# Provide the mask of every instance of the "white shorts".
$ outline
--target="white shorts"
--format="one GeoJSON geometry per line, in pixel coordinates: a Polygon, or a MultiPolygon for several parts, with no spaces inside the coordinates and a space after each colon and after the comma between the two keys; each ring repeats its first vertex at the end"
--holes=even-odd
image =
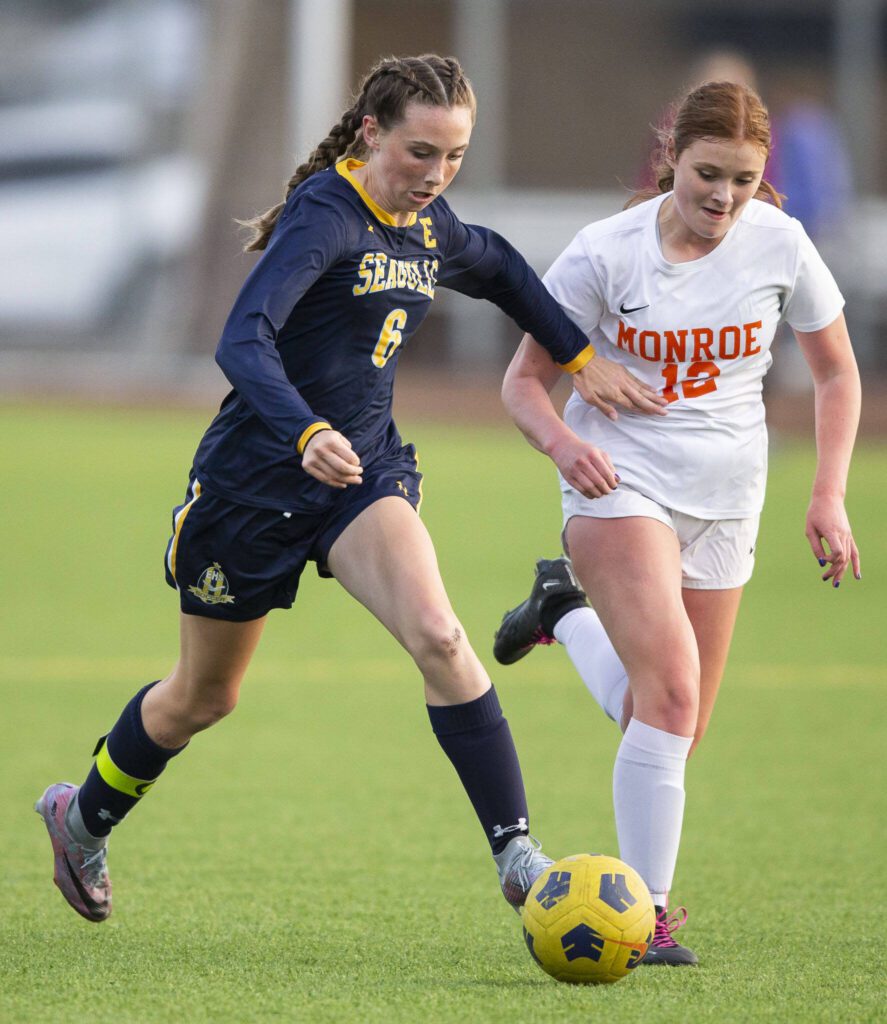
{"type": "Polygon", "coordinates": [[[591,500],[562,482],[562,501],[564,529],[573,516],[584,516],[592,518],[618,518],[638,516],[656,519],[672,529],[681,545],[682,587],[696,589],[728,589],[744,585],[752,576],[759,516],[740,519],[708,520],[697,518],[663,506],[622,483],[611,494],[591,500]]]}

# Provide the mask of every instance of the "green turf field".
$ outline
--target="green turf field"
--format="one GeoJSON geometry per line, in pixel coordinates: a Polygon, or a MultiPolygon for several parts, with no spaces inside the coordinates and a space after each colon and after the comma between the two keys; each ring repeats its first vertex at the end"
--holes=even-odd
{"type": "MultiPolygon", "coordinates": [[[[483,836],[428,725],[415,672],[394,641],[335,585],[307,571],[296,610],[274,613],[234,715],[193,742],[112,841],[115,916],[99,927],[79,919],[52,886],[50,845],[31,804],[49,781],[83,779],[94,743],[137,687],[167,671],[177,643],[177,602],[161,576],[170,509],[184,492],[188,462],[207,416],[154,411],[70,410],[12,406],[0,411],[3,557],[0,735],[3,881],[0,890],[0,1022],[535,1022],[884,1021],[885,660],[887,449],[861,445],[852,475],[849,507],[863,556],[863,583],[848,580],[837,592],[823,584],[802,532],[813,454],[806,447],[774,446],[767,511],[720,703],[709,735],[688,769],[687,815],[674,898],[691,909],[686,941],[701,955],[698,970],[645,969],[609,988],[572,988],[552,982],[529,960],[515,916],[501,899],[483,836]]],[[[560,513],[552,468],[509,430],[412,428],[426,475],[424,508],[455,607],[488,666],[492,633],[502,611],[525,594],[535,557],[556,552],[560,513]]],[[[521,753],[536,832],[551,853],[616,852],[609,779],[618,736],[576,680],[562,649],[543,650],[494,676],[521,753]]]]}

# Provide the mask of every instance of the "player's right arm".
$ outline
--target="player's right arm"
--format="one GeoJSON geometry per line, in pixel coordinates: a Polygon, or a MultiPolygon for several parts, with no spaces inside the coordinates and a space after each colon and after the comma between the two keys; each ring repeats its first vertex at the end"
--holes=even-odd
{"type": "Polygon", "coordinates": [[[227,319],[216,353],[216,361],[233,387],[250,408],[279,439],[301,455],[319,433],[331,426],[313,411],[285,372],[276,344],[278,335],[298,302],[316,280],[345,253],[349,238],[349,225],[342,213],[332,202],[309,194],[295,198],[292,209],[285,209],[267,249],[246,280],[227,319]]]}
{"type": "Polygon", "coordinates": [[[619,484],[616,471],[607,453],[578,437],[557,414],[549,394],[563,372],[549,353],[529,335],[525,335],[506,373],[502,388],[502,398],[508,413],[531,445],[550,457],[566,481],[586,497],[595,498],[609,493],[619,484]]]}

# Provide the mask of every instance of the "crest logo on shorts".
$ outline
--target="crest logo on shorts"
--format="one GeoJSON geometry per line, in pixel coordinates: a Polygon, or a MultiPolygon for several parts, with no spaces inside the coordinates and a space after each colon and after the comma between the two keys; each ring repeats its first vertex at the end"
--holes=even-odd
{"type": "Polygon", "coordinates": [[[229,583],[218,562],[214,562],[211,566],[205,569],[199,577],[197,585],[188,587],[188,591],[193,594],[206,604],[227,604],[235,602],[235,597],[229,594],[229,583]]]}

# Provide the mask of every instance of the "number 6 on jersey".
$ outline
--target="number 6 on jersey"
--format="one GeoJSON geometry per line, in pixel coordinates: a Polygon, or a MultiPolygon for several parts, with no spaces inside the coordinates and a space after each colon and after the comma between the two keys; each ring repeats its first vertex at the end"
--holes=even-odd
{"type": "Polygon", "coordinates": [[[391,311],[386,318],[382,327],[379,337],[372,355],[373,364],[381,369],[387,362],[402,342],[402,330],[405,326],[407,321],[407,312],[400,307],[391,311]]]}

